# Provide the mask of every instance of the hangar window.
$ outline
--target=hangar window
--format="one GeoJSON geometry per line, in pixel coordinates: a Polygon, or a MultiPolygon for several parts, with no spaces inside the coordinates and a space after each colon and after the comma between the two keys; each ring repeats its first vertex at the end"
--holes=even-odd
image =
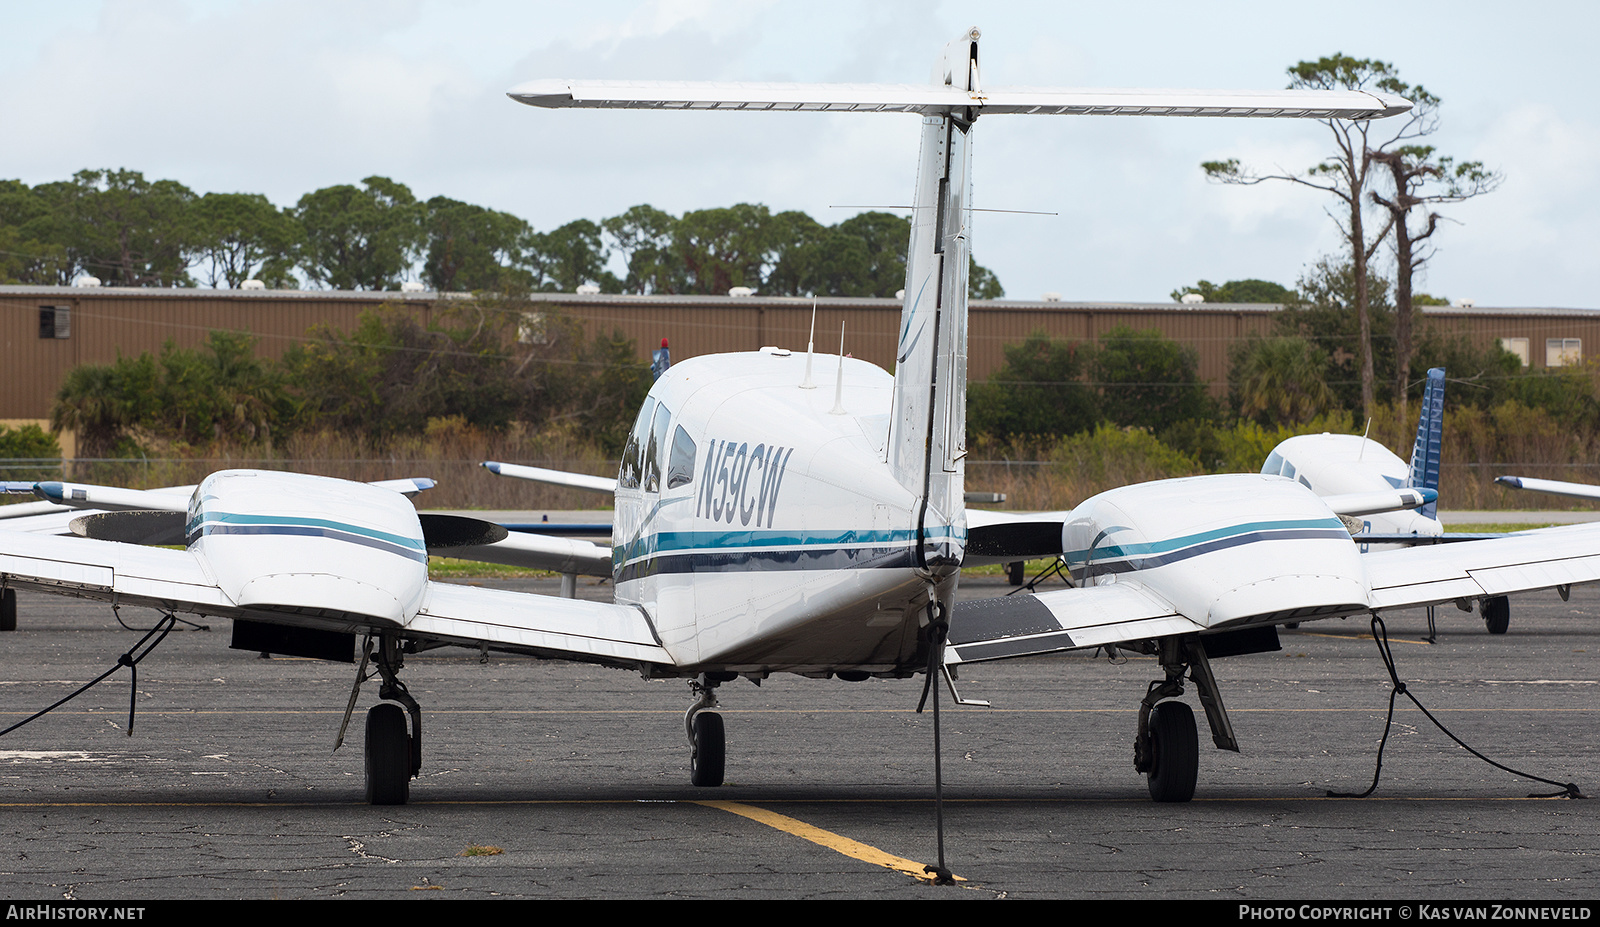
{"type": "Polygon", "coordinates": [[[1529,366],[1530,360],[1529,338],[1502,338],[1498,340],[1501,349],[1518,357],[1523,367],[1529,366]]]}
{"type": "Polygon", "coordinates": [[[1581,338],[1553,338],[1546,341],[1546,367],[1556,367],[1580,364],[1582,360],[1581,338]]]}
{"type": "Polygon", "coordinates": [[[71,309],[67,306],[41,306],[39,310],[39,338],[44,339],[69,339],[71,332],[71,309]]]}

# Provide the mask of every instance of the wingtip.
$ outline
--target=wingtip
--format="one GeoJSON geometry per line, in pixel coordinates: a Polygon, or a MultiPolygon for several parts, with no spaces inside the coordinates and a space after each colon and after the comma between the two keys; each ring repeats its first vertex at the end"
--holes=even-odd
{"type": "Polygon", "coordinates": [[[574,99],[570,84],[563,80],[536,80],[520,84],[505,92],[510,99],[527,105],[548,108],[557,108],[571,106],[574,99]]]}
{"type": "Polygon", "coordinates": [[[502,464],[494,461],[486,461],[481,463],[481,466],[487,469],[492,473],[500,476],[502,464]]]}
{"type": "Polygon", "coordinates": [[[1369,93],[1385,107],[1382,111],[1376,114],[1372,118],[1385,118],[1406,113],[1414,108],[1412,101],[1393,94],[1378,92],[1369,93]]]}
{"type": "Polygon", "coordinates": [[[1521,478],[1513,476],[1500,476],[1495,478],[1495,483],[1519,489],[1523,489],[1521,478]]]}

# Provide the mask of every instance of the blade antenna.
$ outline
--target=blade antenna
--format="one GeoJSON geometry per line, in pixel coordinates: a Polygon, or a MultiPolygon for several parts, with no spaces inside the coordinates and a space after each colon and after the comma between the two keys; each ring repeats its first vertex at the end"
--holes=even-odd
{"type": "Polygon", "coordinates": [[[845,355],[844,350],[845,323],[841,320],[841,329],[838,370],[836,377],[836,393],[834,407],[830,410],[830,414],[841,415],[848,414],[842,405],[842,380],[845,355]]]}
{"type": "Polygon", "coordinates": [[[817,305],[816,298],[813,296],[813,301],[810,330],[808,337],[808,343],[805,376],[800,388],[805,389],[816,389],[815,385],[812,379],[812,364],[814,353],[814,339],[817,305]]]}

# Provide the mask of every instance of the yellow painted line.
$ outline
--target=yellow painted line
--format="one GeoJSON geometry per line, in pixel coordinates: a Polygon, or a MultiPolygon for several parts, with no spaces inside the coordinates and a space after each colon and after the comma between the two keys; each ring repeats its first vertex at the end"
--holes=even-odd
{"type": "MultiPolygon", "coordinates": [[[[1371,634],[1349,635],[1342,635],[1319,632],[1300,632],[1300,636],[1329,638],[1334,639],[1371,641],[1375,638],[1371,634]]],[[[1386,639],[1391,642],[1431,645],[1427,640],[1415,640],[1390,637],[1386,639]]]]}
{"type": "MultiPolygon", "coordinates": [[[[926,871],[924,864],[890,854],[876,848],[813,826],[797,819],[742,803],[723,801],[697,801],[696,804],[729,812],[801,838],[844,855],[870,864],[882,866],[923,881],[932,881],[934,877],[926,871]]],[[[967,881],[961,877],[955,876],[956,881],[967,881]]]]}
{"type": "MultiPolygon", "coordinates": [[[[45,800],[0,802],[0,809],[83,808],[108,809],[154,808],[171,809],[254,808],[296,809],[322,809],[332,807],[371,808],[364,800],[332,799],[325,801],[191,801],[170,799],[143,801],[59,801],[45,800]]],[[[1286,804],[1302,802],[1429,803],[1513,802],[1569,800],[1564,796],[1370,796],[1364,799],[1350,799],[1308,794],[1193,798],[1191,804],[1257,803],[1286,804]]],[[[674,799],[618,799],[597,799],[422,800],[409,802],[407,807],[531,807],[593,805],[678,804],[674,799]]],[[[949,804],[1002,806],[1150,805],[1141,792],[1118,797],[1093,797],[971,798],[947,800],[949,804]]],[[[815,799],[776,799],[770,803],[818,805],[896,805],[927,804],[927,799],[884,800],[819,798],[815,799]]],[[[859,846],[876,857],[867,861],[889,866],[881,860],[896,860],[911,869],[892,867],[923,880],[922,864],[900,858],[829,833],[835,839],[859,846]]],[[[749,807],[749,812],[765,813],[805,828],[811,825],[749,807]]],[[[697,801],[691,803],[716,807],[724,803],[697,801]]],[[[829,834],[813,828],[816,833],[829,834]]]]}

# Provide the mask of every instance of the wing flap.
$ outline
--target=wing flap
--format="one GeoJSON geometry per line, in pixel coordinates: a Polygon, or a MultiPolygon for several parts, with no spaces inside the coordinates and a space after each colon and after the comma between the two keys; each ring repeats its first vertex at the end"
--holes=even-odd
{"type": "Polygon", "coordinates": [[[154,606],[193,613],[225,615],[236,611],[195,557],[187,551],[140,547],[121,543],[0,531],[0,576],[13,585],[38,586],[99,599],[154,606]]]}
{"type": "Polygon", "coordinates": [[[956,603],[944,660],[951,664],[1008,658],[1104,645],[1110,643],[1202,631],[1206,628],[1177,613],[1173,606],[1148,591],[1131,584],[1118,584],[956,603]]]}
{"type": "Polygon", "coordinates": [[[631,606],[430,582],[421,612],[407,626],[408,633],[465,643],[487,643],[539,655],[618,665],[672,665],[673,659],[659,643],[643,611],[631,606]]]}

